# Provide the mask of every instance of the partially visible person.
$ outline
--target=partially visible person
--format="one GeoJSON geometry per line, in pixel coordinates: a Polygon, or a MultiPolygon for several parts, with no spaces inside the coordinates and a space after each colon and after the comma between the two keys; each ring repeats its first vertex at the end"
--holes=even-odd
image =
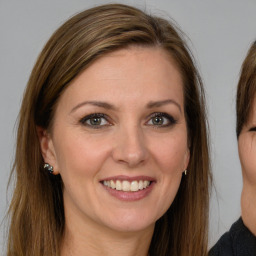
{"type": "Polygon", "coordinates": [[[237,89],[236,110],[237,125],[236,130],[238,142],[239,155],[242,169],[243,183],[243,188],[241,198],[241,217],[231,227],[230,231],[224,234],[210,252],[210,256],[252,256],[256,255],[256,40],[250,48],[242,66],[240,78],[237,89]]]}
{"type": "Polygon", "coordinates": [[[53,34],[40,55],[30,77],[24,96],[20,112],[15,163],[13,168],[16,180],[14,193],[10,208],[10,223],[8,247],[8,256],[90,256],[103,255],[114,256],[118,255],[127,256],[207,256],[208,212],[210,177],[207,124],[205,111],[204,90],[191,54],[180,34],[179,30],[169,21],[149,15],[135,8],[119,4],[97,6],[79,13],[66,22],[53,34]]]}

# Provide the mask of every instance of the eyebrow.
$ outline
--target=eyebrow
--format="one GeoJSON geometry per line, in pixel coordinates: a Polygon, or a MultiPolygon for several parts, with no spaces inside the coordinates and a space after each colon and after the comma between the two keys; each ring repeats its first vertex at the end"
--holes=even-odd
{"type": "Polygon", "coordinates": [[[161,107],[161,106],[169,104],[173,104],[177,106],[180,111],[181,112],[182,112],[180,104],[175,101],[176,100],[170,99],[165,99],[167,100],[159,101],[152,101],[147,104],[147,108],[161,107]]]}
{"type": "MultiPolygon", "coordinates": [[[[81,103],[80,103],[73,108],[72,109],[70,112],[71,113],[78,109],[79,108],[85,105],[91,105],[103,108],[110,110],[116,110],[117,108],[113,105],[106,102],[98,101],[85,101],[81,103]]],[[[147,104],[146,107],[150,109],[150,108],[159,107],[164,106],[162,105],[172,104],[176,105],[180,111],[182,113],[180,104],[178,104],[175,100],[171,99],[166,99],[168,100],[156,101],[152,101],[147,104]]]]}
{"type": "Polygon", "coordinates": [[[116,110],[116,107],[106,102],[96,101],[85,101],[77,105],[73,108],[72,109],[70,112],[71,113],[75,111],[77,109],[85,105],[91,105],[107,109],[112,110],[116,110]]]}

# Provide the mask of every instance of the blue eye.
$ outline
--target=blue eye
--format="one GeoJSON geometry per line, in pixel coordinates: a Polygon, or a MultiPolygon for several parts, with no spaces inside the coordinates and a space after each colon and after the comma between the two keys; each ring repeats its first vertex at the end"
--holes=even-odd
{"type": "Polygon", "coordinates": [[[150,116],[150,120],[146,123],[153,126],[166,127],[170,126],[176,123],[177,122],[173,117],[168,114],[164,113],[154,113],[150,116]]]}
{"type": "Polygon", "coordinates": [[[101,113],[95,113],[84,117],[80,120],[80,124],[81,123],[84,125],[94,128],[99,128],[103,126],[106,126],[110,125],[110,124],[107,119],[106,115],[101,113]]]}

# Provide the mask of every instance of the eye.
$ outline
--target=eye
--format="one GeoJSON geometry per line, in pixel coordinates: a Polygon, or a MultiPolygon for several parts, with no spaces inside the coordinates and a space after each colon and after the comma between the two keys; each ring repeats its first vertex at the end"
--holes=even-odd
{"type": "Polygon", "coordinates": [[[91,114],[82,118],[80,121],[83,125],[93,128],[100,128],[102,127],[111,125],[106,115],[101,113],[94,113],[92,114],[91,114]]]}
{"type": "Polygon", "coordinates": [[[148,120],[147,124],[152,126],[167,127],[172,125],[176,123],[177,122],[173,117],[166,113],[153,113],[150,117],[149,122],[148,120]]]}
{"type": "Polygon", "coordinates": [[[253,127],[248,130],[250,131],[256,131],[256,127],[253,127]]]}

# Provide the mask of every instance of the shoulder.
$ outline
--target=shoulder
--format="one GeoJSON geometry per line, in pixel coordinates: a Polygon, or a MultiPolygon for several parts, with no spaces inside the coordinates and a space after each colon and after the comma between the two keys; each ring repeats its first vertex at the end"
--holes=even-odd
{"type": "Polygon", "coordinates": [[[216,244],[213,247],[210,251],[209,254],[209,256],[232,256],[234,255],[232,251],[232,240],[230,234],[230,232],[225,232],[227,233],[223,234],[216,244]]]}
{"type": "Polygon", "coordinates": [[[233,224],[230,229],[228,233],[227,231],[219,240],[214,247],[210,250],[209,255],[210,256],[251,256],[256,255],[256,238],[246,227],[243,222],[241,218],[233,224]]]}

